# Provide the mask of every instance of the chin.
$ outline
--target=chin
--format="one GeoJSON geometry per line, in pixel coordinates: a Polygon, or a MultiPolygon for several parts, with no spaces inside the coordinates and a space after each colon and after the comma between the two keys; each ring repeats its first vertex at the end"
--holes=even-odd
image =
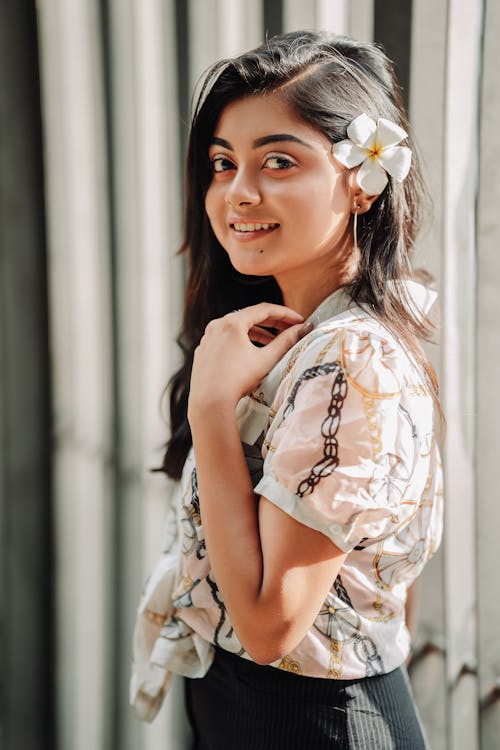
{"type": "Polygon", "coordinates": [[[228,252],[228,256],[232,266],[240,273],[246,275],[259,277],[263,277],[273,275],[275,269],[270,266],[269,259],[265,257],[265,253],[260,254],[257,249],[257,251],[252,252],[251,257],[241,257],[241,251],[236,253],[228,252]]]}

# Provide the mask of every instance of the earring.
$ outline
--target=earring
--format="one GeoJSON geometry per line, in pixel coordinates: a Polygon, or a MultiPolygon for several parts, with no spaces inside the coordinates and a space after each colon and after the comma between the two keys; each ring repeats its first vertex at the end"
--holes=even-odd
{"type": "Polygon", "coordinates": [[[354,246],[357,250],[358,249],[357,236],[357,225],[358,213],[357,213],[360,206],[359,204],[355,204],[354,209],[353,233],[354,235],[354,246]]]}

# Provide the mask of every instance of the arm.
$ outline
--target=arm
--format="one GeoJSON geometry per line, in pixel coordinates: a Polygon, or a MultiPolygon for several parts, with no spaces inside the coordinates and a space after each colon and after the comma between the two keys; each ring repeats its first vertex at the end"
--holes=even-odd
{"type": "MultiPolygon", "coordinates": [[[[234,357],[234,341],[226,341],[220,322],[208,331],[207,340],[194,364],[189,409],[189,417],[197,466],[200,506],[207,548],[216,580],[238,637],[249,654],[257,663],[270,663],[291,650],[300,642],[312,624],[346,557],[325,535],[297,522],[263,497],[257,503],[242,448],[235,415],[235,406],[240,397],[258,383],[270,368],[300,336],[297,327],[284,332],[266,347],[257,350],[248,340],[249,323],[245,333],[252,365],[245,359],[244,340],[237,346],[242,356],[234,357]],[[240,368],[246,378],[258,355],[267,355],[268,359],[261,365],[266,369],[254,373],[255,382],[232,388],[239,376],[235,369],[240,368]],[[207,391],[207,385],[215,382],[210,376],[211,362],[217,363],[218,373],[230,370],[222,392],[207,391]],[[227,361],[227,351],[232,352],[231,362],[227,361]]],[[[237,325],[227,335],[237,338],[237,325]]],[[[241,318],[250,308],[238,314],[241,318]]]]}
{"type": "Polygon", "coordinates": [[[298,644],[312,624],[346,557],[326,536],[299,523],[264,498],[256,501],[242,449],[233,408],[216,402],[202,418],[193,417],[191,425],[197,466],[200,507],[207,547],[215,577],[236,632],[246,650],[255,661],[264,664],[270,663],[291,650],[298,644]]]}

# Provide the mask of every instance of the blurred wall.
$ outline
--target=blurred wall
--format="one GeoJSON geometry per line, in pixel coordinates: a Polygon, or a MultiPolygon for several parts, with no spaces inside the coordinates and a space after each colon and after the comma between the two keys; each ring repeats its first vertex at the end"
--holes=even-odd
{"type": "Polygon", "coordinates": [[[52,531],[50,376],[46,271],[45,216],[36,16],[33,3],[0,3],[0,675],[0,748],[27,749],[53,746],[53,644],[52,553],[54,546],[52,531]]]}
{"type": "Polygon", "coordinates": [[[175,256],[181,234],[182,172],[191,94],[202,71],[217,58],[237,53],[282,30],[322,28],[380,42],[396,62],[435,202],[435,222],[418,247],[417,261],[436,274],[441,298],[441,341],[429,351],[439,373],[448,427],[443,443],[447,507],[445,543],[423,576],[420,619],[410,676],[433,750],[494,750],[500,735],[500,601],[495,549],[499,511],[498,413],[500,290],[498,183],[496,169],[500,93],[495,59],[500,23],[500,7],[491,0],[274,0],[42,0],[3,3],[0,12],[0,357],[0,535],[0,600],[1,634],[0,745],[8,750],[180,750],[189,746],[179,679],[152,726],[134,721],[127,706],[132,629],[141,588],[159,553],[171,486],[163,476],[148,472],[159,463],[168,428],[158,410],[161,393],[180,356],[174,341],[180,320],[184,272],[182,259],[175,256]]]}

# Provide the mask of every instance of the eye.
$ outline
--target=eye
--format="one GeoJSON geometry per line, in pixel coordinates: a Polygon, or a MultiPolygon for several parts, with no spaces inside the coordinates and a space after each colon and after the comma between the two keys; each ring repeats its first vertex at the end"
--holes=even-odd
{"type": "Polygon", "coordinates": [[[296,166],[294,162],[288,158],[284,156],[278,155],[272,155],[267,158],[265,164],[268,167],[274,170],[282,170],[289,169],[296,166]]]}
{"type": "Polygon", "coordinates": [[[217,155],[210,160],[211,168],[214,173],[219,173],[227,171],[235,167],[234,165],[228,158],[221,155],[217,155]]]}

